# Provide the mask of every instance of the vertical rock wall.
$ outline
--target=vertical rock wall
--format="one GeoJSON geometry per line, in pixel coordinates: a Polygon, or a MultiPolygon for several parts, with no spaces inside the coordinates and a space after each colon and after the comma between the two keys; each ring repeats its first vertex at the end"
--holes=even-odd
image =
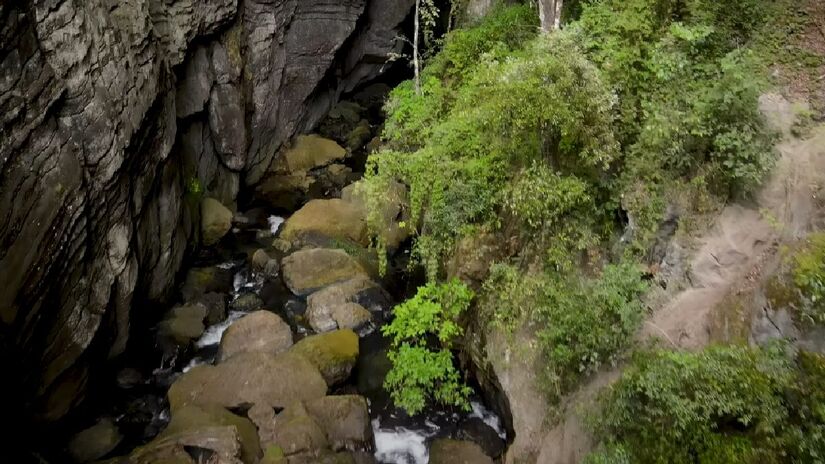
{"type": "Polygon", "coordinates": [[[90,366],[120,354],[127,344],[130,320],[139,312],[151,311],[151,304],[134,304],[163,300],[169,293],[188,248],[197,243],[198,195],[208,194],[231,206],[242,186],[255,184],[288,139],[314,126],[340,94],[379,74],[385,56],[401,44],[394,39],[414,0],[13,0],[0,3],[0,322],[0,367],[5,377],[3,402],[48,421],[61,417],[81,399],[90,366]]]}

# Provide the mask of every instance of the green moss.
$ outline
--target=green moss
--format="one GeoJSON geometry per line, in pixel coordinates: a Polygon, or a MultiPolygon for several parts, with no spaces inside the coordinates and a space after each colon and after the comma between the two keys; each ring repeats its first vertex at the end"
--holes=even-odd
{"type": "Polygon", "coordinates": [[[714,309],[710,330],[710,339],[717,343],[747,345],[751,331],[753,292],[731,292],[726,295],[714,309]]]}

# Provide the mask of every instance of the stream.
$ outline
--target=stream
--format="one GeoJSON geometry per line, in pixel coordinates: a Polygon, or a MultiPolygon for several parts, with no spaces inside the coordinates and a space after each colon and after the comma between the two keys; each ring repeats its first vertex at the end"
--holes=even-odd
{"type": "MultiPolygon", "coordinates": [[[[228,296],[229,304],[225,319],[208,326],[189,350],[164,352],[159,364],[141,374],[140,367],[122,366],[116,376],[115,392],[105,394],[114,398],[103,415],[113,414],[115,423],[126,437],[116,450],[124,454],[155,437],[168,423],[170,416],[165,394],[171,384],[182,374],[199,365],[215,363],[222,335],[230,325],[249,313],[247,309],[235,309],[233,303],[254,294],[263,301],[263,308],[277,314],[290,325],[295,342],[314,333],[302,316],[306,306],[305,298],[293,296],[280,279],[267,279],[252,270],[247,257],[251,251],[275,239],[285,218],[269,215],[266,224],[244,229],[235,228],[218,249],[195,261],[194,265],[200,267],[212,266],[232,275],[232,289],[228,296]]],[[[428,444],[436,438],[451,438],[473,441],[499,455],[503,451],[507,438],[500,418],[487,407],[479,394],[472,395],[470,411],[432,405],[415,417],[394,406],[381,385],[390,366],[386,353],[389,344],[375,324],[370,324],[360,331],[359,357],[348,382],[333,389],[329,394],[359,394],[366,398],[375,441],[374,456],[377,462],[389,464],[424,464],[428,462],[428,444]]],[[[154,341],[156,350],[160,341],[154,341]]]]}

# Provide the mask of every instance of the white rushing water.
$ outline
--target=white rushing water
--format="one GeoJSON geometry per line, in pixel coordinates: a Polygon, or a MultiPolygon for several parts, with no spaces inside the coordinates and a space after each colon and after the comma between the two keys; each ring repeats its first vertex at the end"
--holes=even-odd
{"type": "Polygon", "coordinates": [[[235,321],[247,314],[245,312],[235,311],[230,311],[227,317],[227,319],[219,323],[208,327],[200,338],[195,343],[197,348],[202,348],[220,343],[223,334],[228,327],[235,321]]]}
{"type": "Polygon", "coordinates": [[[506,432],[502,426],[500,418],[492,411],[486,408],[482,403],[475,401],[471,402],[472,412],[469,417],[475,417],[480,419],[491,428],[504,440],[506,439],[506,432]]]}
{"type": "Polygon", "coordinates": [[[380,428],[380,420],[376,419],[372,421],[376,446],[375,457],[379,462],[393,464],[427,464],[429,457],[426,441],[435,431],[412,430],[401,427],[388,429],[380,428]]]}
{"type": "Polygon", "coordinates": [[[272,235],[276,235],[281,226],[286,220],[282,217],[273,215],[268,217],[268,221],[272,235]]]}

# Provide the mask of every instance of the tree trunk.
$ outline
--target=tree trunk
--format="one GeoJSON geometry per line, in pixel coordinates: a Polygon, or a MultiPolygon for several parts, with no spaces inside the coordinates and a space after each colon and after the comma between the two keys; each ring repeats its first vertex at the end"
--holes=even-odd
{"type": "Polygon", "coordinates": [[[414,67],[415,91],[417,95],[421,95],[420,73],[419,54],[419,34],[420,12],[420,4],[421,0],[416,0],[415,6],[414,19],[413,59],[414,67]]]}
{"type": "Polygon", "coordinates": [[[559,29],[562,9],[563,5],[563,0],[538,0],[539,8],[539,13],[542,31],[545,32],[550,32],[559,29]]]}

